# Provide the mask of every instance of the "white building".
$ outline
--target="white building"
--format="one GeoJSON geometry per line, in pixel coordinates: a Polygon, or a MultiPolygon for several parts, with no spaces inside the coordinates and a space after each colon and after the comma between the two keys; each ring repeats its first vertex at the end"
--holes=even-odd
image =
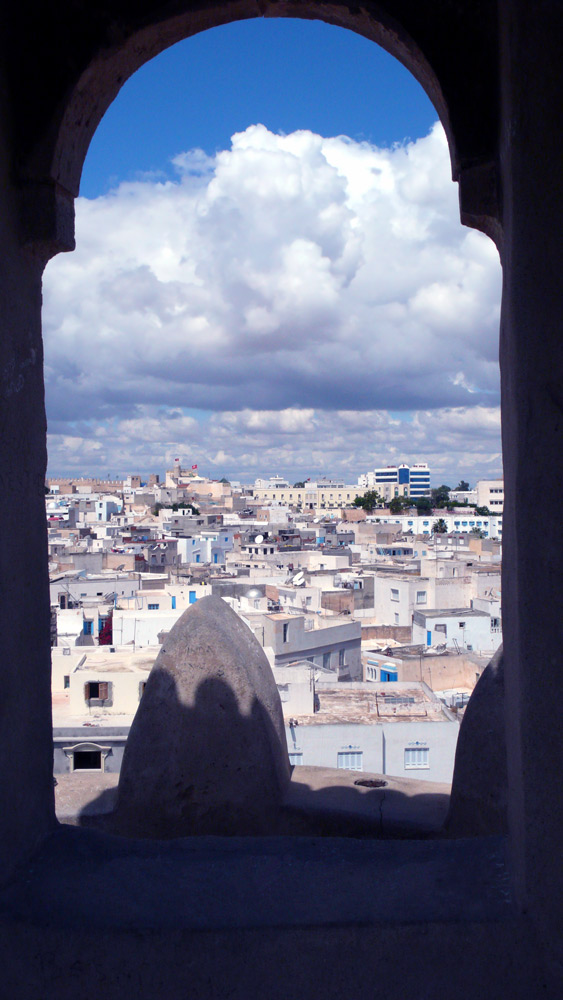
{"type": "Polygon", "coordinates": [[[434,524],[441,519],[445,522],[448,533],[470,534],[481,531],[486,538],[502,538],[502,515],[481,516],[476,514],[474,509],[469,508],[462,513],[450,513],[446,510],[440,510],[433,513],[427,513],[420,515],[410,513],[398,515],[391,515],[371,516],[368,520],[377,523],[393,524],[398,525],[402,533],[417,535],[431,535],[434,524]]]}
{"type": "Polygon", "coordinates": [[[356,485],[349,485],[342,481],[323,480],[313,481],[307,480],[303,487],[294,487],[280,477],[272,477],[272,480],[256,480],[253,491],[254,497],[262,503],[289,505],[305,511],[313,511],[320,515],[325,511],[336,510],[353,504],[354,500],[365,493],[365,489],[356,485]]]}
{"type": "Polygon", "coordinates": [[[477,505],[481,507],[486,507],[493,513],[498,513],[502,515],[504,499],[504,482],[502,478],[491,480],[479,480],[476,485],[477,499],[477,505]]]}
{"type": "Polygon", "coordinates": [[[327,671],[333,671],[336,676],[342,679],[360,680],[362,676],[361,649],[361,623],[348,617],[324,616],[309,614],[290,614],[283,612],[266,614],[238,611],[236,602],[229,601],[250,628],[264,649],[273,668],[284,667],[304,660],[327,671]]]}
{"type": "Polygon", "coordinates": [[[502,633],[498,616],[492,617],[488,612],[474,608],[443,608],[423,611],[418,609],[413,613],[413,644],[418,645],[435,646],[443,644],[463,651],[467,650],[483,654],[493,654],[502,642],[502,633]]]}
{"type": "Polygon", "coordinates": [[[286,731],[290,760],[294,766],[305,765],[369,772],[434,781],[451,782],[459,727],[451,714],[444,710],[439,698],[423,683],[417,682],[331,684],[316,682],[317,709],[314,715],[295,718],[286,731]]]}
{"type": "Polygon", "coordinates": [[[391,465],[373,470],[373,474],[369,473],[365,476],[366,484],[370,483],[373,475],[373,487],[387,500],[397,496],[410,496],[414,498],[430,495],[430,469],[426,463],[419,463],[412,466],[402,464],[397,466],[391,465]]]}

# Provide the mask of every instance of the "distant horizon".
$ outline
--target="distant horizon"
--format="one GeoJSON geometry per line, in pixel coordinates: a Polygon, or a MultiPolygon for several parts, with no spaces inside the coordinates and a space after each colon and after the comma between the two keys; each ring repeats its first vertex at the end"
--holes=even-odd
{"type": "MultiPolygon", "coordinates": [[[[109,482],[122,482],[129,476],[139,476],[146,486],[151,473],[161,477],[158,485],[163,485],[167,470],[160,472],[154,468],[147,472],[130,471],[123,474],[97,475],[85,473],[75,474],[48,471],[46,479],[67,479],[76,481],[85,480],[95,480],[109,482]]],[[[223,477],[232,482],[238,482],[243,486],[252,486],[257,479],[268,479],[278,475],[292,484],[296,482],[305,482],[309,479],[313,482],[318,482],[324,479],[331,480],[337,480],[342,477],[327,474],[307,477],[287,475],[280,472],[267,473],[258,473],[250,480],[235,474],[229,476],[226,472],[221,475],[207,475],[198,468],[196,475],[214,481],[220,481],[223,477]]],[[[480,480],[503,479],[503,472],[496,471],[480,476],[472,482],[463,475],[454,477],[456,480],[470,482],[469,489],[474,489],[476,484],[480,480]]],[[[446,483],[444,479],[431,481],[431,488],[436,488],[442,485],[448,485],[453,492],[457,485],[446,483]]],[[[345,485],[357,485],[357,476],[355,481],[351,480],[345,485]]],[[[378,489],[377,486],[368,488],[378,489]]]]}

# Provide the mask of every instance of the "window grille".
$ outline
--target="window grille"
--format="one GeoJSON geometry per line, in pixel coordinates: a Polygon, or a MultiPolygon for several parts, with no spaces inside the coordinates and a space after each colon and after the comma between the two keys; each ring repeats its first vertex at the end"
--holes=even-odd
{"type": "Polygon", "coordinates": [[[418,747],[407,747],[404,751],[404,765],[405,769],[429,769],[429,748],[417,746],[418,747]]]}
{"type": "Polygon", "coordinates": [[[346,769],[356,771],[363,771],[363,753],[361,750],[348,748],[338,752],[337,757],[337,767],[340,769],[346,769]]]}

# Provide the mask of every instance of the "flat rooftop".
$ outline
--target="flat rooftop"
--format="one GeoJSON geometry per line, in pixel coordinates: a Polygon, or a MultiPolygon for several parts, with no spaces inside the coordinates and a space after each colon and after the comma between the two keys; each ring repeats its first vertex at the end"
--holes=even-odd
{"type": "Polygon", "coordinates": [[[68,674],[78,671],[99,672],[107,672],[144,673],[150,671],[160,651],[160,646],[147,646],[135,651],[130,647],[91,646],[93,647],[72,647],[69,655],[62,654],[62,647],[53,649],[53,661],[59,665],[61,661],[68,665],[68,674]],[[115,652],[110,652],[110,648],[115,648],[115,652]]]}
{"type": "Polygon", "coordinates": [[[431,617],[458,617],[462,616],[467,618],[472,617],[489,617],[488,613],[480,610],[469,608],[455,608],[439,609],[430,609],[422,610],[416,609],[415,613],[426,618],[431,617]]]}
{"type": "Polygon", "coordinates": [[[314,715],[298,717],[306,725],[338,724],[347,723],[373,725],[378,723],[420,721],[449,722],[439,700],[428,693],[422,685],[411,682],[398,682],[380,685],[369,682],[354,682],[350,683],[323,683],[316,686],[315,694],[318,700],[318,710],[314,715]]]}

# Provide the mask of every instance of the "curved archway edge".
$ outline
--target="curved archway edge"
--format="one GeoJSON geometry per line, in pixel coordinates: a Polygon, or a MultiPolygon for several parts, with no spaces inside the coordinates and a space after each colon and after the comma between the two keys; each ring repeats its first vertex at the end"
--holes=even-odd
{"type": "Polygon", "coordinates": [[[328,4],[313,0],[224,0],[218,3],[194,3],[189,0],[136,4],[134,13],[124,0],[117,0],[109,13],[98,14],[93,32],[91,9],[85,6],[80,16],[64,24],[46,17],[40,33],[41,45],[30,54],[50,84],[37,100],[19,89],[18,96],[37,118],[34,128],[18,126],[15,171],[22,193],[21,217],[24,241],[46,259],[57,252],[74,249],[74,199],[78,193],[81,172],[88,146],[99,122],[124,83],[140,66],[173,44],[206,29],[237,20],[259,17],[291,17],[320,20],[354,31],[379,44],[398,59],[413,73],[432,101],[448,136],[453,178],[460,182],[461,222],[485,231],[500,243],[495,155],[497,107],[490,97],[495,90],[495,59],[484,59],[495,38],[495,24],[490,15],[490,5],[482,4],[481,20],[463,13],[463,5],[452,5],[440,0],[425,5],[424,16],[414,0],[396,0],[357,7],[337,1],[328,4]],[[54,78],[51,70],[56,59],[58,72],[54,78]],[[473,54],[479,44],[478,65],[473,54]],[[74,56],[68,60],[69,46],[74,56]]]}

